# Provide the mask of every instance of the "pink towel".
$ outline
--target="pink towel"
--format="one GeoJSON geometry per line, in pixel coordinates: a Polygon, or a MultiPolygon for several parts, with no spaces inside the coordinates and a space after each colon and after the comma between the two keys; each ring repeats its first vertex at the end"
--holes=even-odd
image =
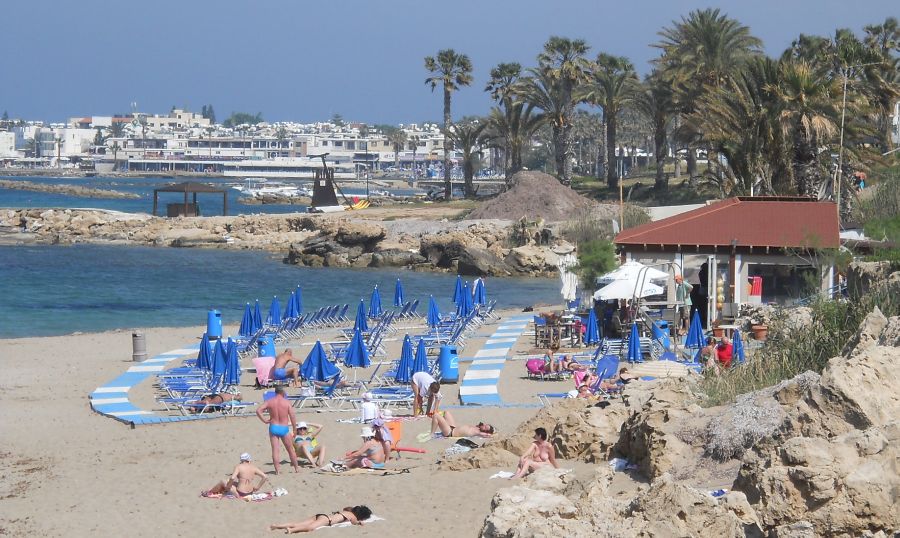
{"type": "Polygon", "coordinates": [[[573,376],[575,381],[576,388],[582,385],[582,381],[587,374],[587,371],[581,370],[577,370],[573,372],[573,376]]]}
{"type": "Polygon", "coordinates": [[[256,375],[258,383],[262,386],[267,386],[270,381],[270,376],[275,363],[274,357],[264,357],[258,357],[251,360],[256,370],[256,375]]]}

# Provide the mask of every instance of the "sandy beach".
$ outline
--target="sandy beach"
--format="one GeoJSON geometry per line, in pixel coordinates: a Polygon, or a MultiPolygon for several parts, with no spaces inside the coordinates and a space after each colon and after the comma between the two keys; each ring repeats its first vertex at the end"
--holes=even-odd
{"type": "MultiPolygon", "coordinates": [[[[131,536],[195,536],[265,534],[269,523],[299,520],[317,512],[331,512],[347,505],[366,504],[383,519],[361,529],[325,530],[365,536],[428,534],[438,536],[477,536],[495,492],[510,482],[488,478],[502,468],[461,471],[439,470],[436,464],[451,441],[438,439],[419,445],[415,436],[430,429],[428,419],[404,422],[404,444],[427,449],[427,454],[404,453],[388,467],[410,470],[394,476],[346,476],[317,474],[308,466],[295,475],[285,463],[279,476],[274,477],[266,428],[254,415],[132,428],[91,411],[87,394],[131,367],[131,330],[104,333],[0,340],[0,363],[6,373],[0,386],[2,441],[0,535],[103,536],[125,533],[131,536]],[[255,462],[270,476],[271,485],[289,491],[287,496],[256,503],[200,498],[199,493],[230,473],[242,452],[251,452],[255,462]]],[[[300,409],[297,418],[326,425],[320,439],[332,457],[359,447],[359,425],[337,422],[358,415],[353,412],[320,412],[300,409]]],[[[536,404],[536,392],[568,390],[572,382],[537,382],[524,379],[524,362],[508,362],[499,383],[503,402],[536,404]]],[[[537,411],[534,407],[472,407],[452,411],[462,423],[491,422],[501,433],[510,431],[537,411]]],[[[197,342],[205,327],[144,329],[150,356],[197,342]]],[[[149,380],[133,388],[130,399],[144,409],[159,409],[149,380]]],[[[470,356],[499,323],[495,321],[475,331],[461,356],[470,356]]],[[[245,373],[242,379],[244,400],[262,402],[262,392],[252,388],[253,374],[245,373]]],[[[306,357],[315,334],[292,343],[296,355],[306,357]]],[[[458,404],[458,385],[443,387],[446,405],[458,404]]],[[[388,343],[388,358],[399,356],[400,338],[388,343]]],[[[520,336],[514,352],[530,348],[527,335],[520,336]]],[[[589,474],[589,466],[562,461],[562,465],[589,474]]],[[[237,328],[226,327],[225,335],[237,328]]]]}

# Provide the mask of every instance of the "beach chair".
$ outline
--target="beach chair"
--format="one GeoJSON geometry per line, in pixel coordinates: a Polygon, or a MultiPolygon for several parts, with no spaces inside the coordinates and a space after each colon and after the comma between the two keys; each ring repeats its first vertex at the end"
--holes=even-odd
{"type": "Polygon", "coordinates": [[[345,399],[343,396],[336,395],[337,388],[343,377],[339,374],[334,377],[330,385],[320,392],[319,387],[313,384],[314,392],[310,394],[291,395],[286,397],[296,409],[302,409],[306,404],[316,404],[320,407],[327,408],[331,408],[340,407],[345,399]]]}

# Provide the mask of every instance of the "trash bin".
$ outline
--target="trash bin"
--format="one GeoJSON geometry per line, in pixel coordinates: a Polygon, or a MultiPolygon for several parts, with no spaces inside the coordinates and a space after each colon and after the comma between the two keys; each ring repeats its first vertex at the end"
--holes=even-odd
{"type": "Polygon", "coordinates": [[[146,342],[144,334],[139,332],[133,332],[132,336],[133,344],[133,361],[138,362],[145,361],[148,357],[146,346],[146,342]]]}
{"type": "Polygon", "coordinates": [[[440,349],[439,360],[439,365],[441,376],[441,383],[458,383],[458,358],[456,346],[442,345],[440,349]]]}
{"type": "Polygon", "coordinates": [[[652,337],[663,345],[665,350],[671,350],[671,342],[669,337],[668,322],[664,320],[657,320],[652,323],[652,337]]]}
{"type": "Polygon", "coordinates": [[[259,338],[259,348],[258,357],[275,357],[276,355],[274,340],[274,336],[269,335],[259,338]]]}
{"type": "Polygon", "coordinates": [[[212,340],[218,339],[222,337],[222,325],[221,312],[217,310],[208,310],[207,333],[208,338],[212,340]]]}

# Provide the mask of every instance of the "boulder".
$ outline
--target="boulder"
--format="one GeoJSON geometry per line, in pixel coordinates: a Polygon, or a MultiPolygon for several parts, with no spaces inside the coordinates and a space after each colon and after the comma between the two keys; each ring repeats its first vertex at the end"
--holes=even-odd
{"type": "Polygon", "coordinates": [[[889,322],[877,306],[862,320],[858,329],[845,346],[843,350],[843,354],[852,357],[861,353],[867,349],[877,345],[880,337],[889,322]]]}
{"type": "Polygon", "coordinates": [[[499,490],[492,500],[492,512],[485,520],[481,533],[481,537],[490,538],[533,536],[591,536],[587,533],[589,526],[580,532],[569,531],[562,534],[558,534],[560,524],[565,520],[573,520],[577,515],[577,509],[572,501],[562,494],[517,485],[499,490]]]}
{"type": "Polygon", "coordinates": [[[556,272],[558,269],[556,264],[560,257],[547,247],[540,247],[532,245],[526,245],[511,249],[505,258],[505,262],[517,272],[521,273],[536,274],[556,272]]]}
{"type": "Polygon", "coordinates": [[[427,260],[417,252],[411,252],[407,250],[390,249],[388,250],[378,250],[372,254],[371,267],[405,267],[428,262],[427,260]]]}
{"type": "Polygon", "coordinates": [[[892,272],[893,268],[891,262],[884,261],[878,262],[871,262],[855,261],[850,264],[847,274],[847,285],[848,293],[851,299],[856,299],[866,294],[875,286],[887,280],[892,272]]]}
{"type": "Polygon", "coordinates": [[[900,346],[900,316],[892,316],[879,337],[879,346],[896,347],[900,346]]]}
{"type": "Polygon", "coordinates": [[[469,247],[461,251],[457,258],[457,270],[459,274],[473,276],[508,276],[512,274],[511,268],[500,258],[495,254],[487,249],[469,247]]]}

